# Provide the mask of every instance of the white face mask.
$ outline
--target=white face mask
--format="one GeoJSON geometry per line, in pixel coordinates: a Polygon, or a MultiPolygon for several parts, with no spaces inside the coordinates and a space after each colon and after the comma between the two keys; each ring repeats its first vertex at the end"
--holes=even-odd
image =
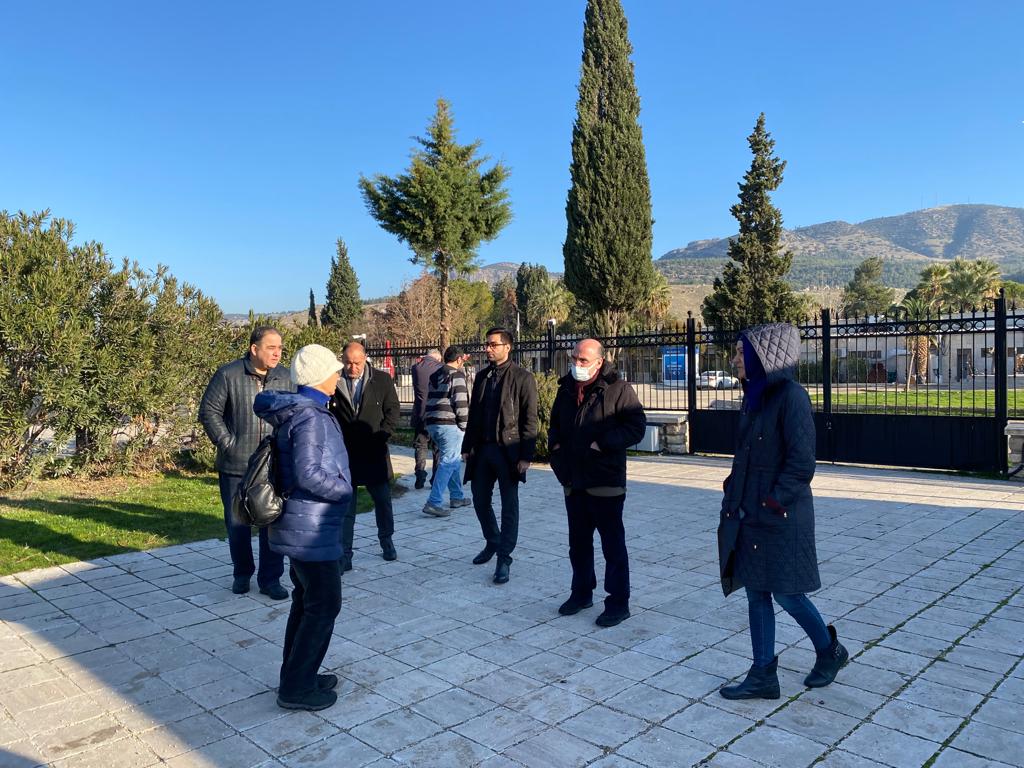
{"type": "Polygon", "coordinates": [[[593,374],[592,367],[585,367],[577,364],[573,364],[570,370],[571,374],[576,381],[584,382],[589,380],[593,374]]]}

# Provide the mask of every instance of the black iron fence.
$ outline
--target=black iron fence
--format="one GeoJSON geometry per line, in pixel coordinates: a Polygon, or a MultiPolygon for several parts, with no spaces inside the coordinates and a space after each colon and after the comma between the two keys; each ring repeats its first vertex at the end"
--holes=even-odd
{"type": "MultiPolygon", "coordinates": [[[[1024,315],[998,299],[992,309],[966,311],[932,317],[835,317],[827,310],[813,320],[798,326],[802,340],[797,376],[814,404],[818,460],[1006,473],[1006,442],[1003,432],[1008,418],[1024,418],[1024,357],[1024,315]]],[[[657,329],[602,339],[621,374],[632,384],[647,410],[688,411],[690,451],[731,454],[743,395],[730,363],[739,331],[702,328],[691,317],[682,327],[657,329]]],[[[517,362],[536,372],[567,372],[572,348],[583,336],[576,334],[558,334],[552,327],[544,337],[519,340],[512,352],[517,362]]],[[[430,344],[367,349],[375,364],[394,371],[401,401],[412,403],[411,366],[430,349],[430,344]]],[[[474,340],[461,345],[471,356],[469,375],[487,365],[482,341],[474,340]]]]}
{"type": "MultiPolygon", "coordinates": [[[[917,318],[904,316],[859,318],[833,317],[828,310],[799,328],[803,342],[797,375],[819,413],[1024,417],[1024,394],[1018,399],[1018,389],[1024,390],[1024,312],[1008,311],[1000,300],[993,309],[917,318]]],[[[691,318],[682,327],[657,329],[602,339],[623,376],[632,383],[647,410],[737,409],[743,395],[729,363],[738,332],[703,328],[691,318]]],[[[557,334],[553,328],[543,337],[518,340],[512,353],[517,362],[536,372],[553,370],[561,375],[568,370],[570,352],[582,334],[557,334]]],[[[393,369],[401,401],[412,402],[411,366],[430,349],[430,344],[368,348],[375,365],[393,369]]],[[[487,365],[482,340],[460,343],[470,356],[469,374],[487,365]]]]}

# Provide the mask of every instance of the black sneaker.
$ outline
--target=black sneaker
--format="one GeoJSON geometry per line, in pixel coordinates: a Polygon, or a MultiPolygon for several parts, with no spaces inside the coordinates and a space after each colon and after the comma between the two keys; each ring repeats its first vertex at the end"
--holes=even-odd
{"type": "Polygon", "coordinates": [[[316,679],[318,691],[330,691],[337,687],[339,680],[337,675],[329,673],[318,674],[316,679]]]}
{"type": "Polygon", "coordinates": [[[337,695],[334,691],[320,689],[319,684],[317,689],[297,698],[285,698],[280,695],[276,698],[279,707],[292,710],[319,711],[332,706],[337,700],[337,695]]]}
{"type": "Polygon", "coordinates": [[[611,627],[620,623],[631,616],[628,607],[616,608],[610,608],[606,607],[604,611],[595,619],[595,624],[602,627],[611,627]]]}
{"type": "Polygon", "coordinates": [[[274,583],[258,589],[260,593],[274,600],[284,600],[289,598],[289,592],[278,583],[274,583]]]}
{"type": "Polygon", "coordinates": [[[234,594],[246,594],[250,589],[250,577],[234,577],[232,587],[231,589],[234,594]]]}
{"type": "Polygon", "coordinates": [[[574,615],[582,610],[593,606],[592,598],[586,598],[572,595],[558,608],[558,613],[565,616],[574,615]]]}
{"type": "Polygon", "coordinates": [[[485,564],[492,559],[496,551],[496,549],[488,545],[473,558],[472,562],[476,565],[485,564]]]}

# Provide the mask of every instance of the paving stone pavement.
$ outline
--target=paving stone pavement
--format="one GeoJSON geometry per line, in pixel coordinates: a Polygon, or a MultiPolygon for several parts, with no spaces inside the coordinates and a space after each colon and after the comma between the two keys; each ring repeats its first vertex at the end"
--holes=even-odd
{"type": "MultiPolygon", "coordinates": [[[[343,578],[344,604],[324,667],[341,675],[338,704],[317,714],[278,709],[274,693],[288,604],[230,592],[231,572],[226,543],[213,540],[21,573],[0,579],[0,766],[141,767],[382,766],[707,766],[716,768],[910,766],[960,767],[1024,765],[1024,594],[1024,485],[935,474],[820,466],[814,484],[823,588],[813,598],[851,652],[851,662],[828,689],[809,690],[800,685],[814,654],[799,628],[783,613],[778,622],[782,700],[729,703],[716,690],[750,665],[744,598],[722,598],[717,576],[715,529],[726,460],[691,457],[630,459],[626,523],[632,575],[632,619],[607,630],[593,625],[601,604],[568,618],[556,614],[568,591],[567,531],[560,490],[546,468],[532,469],[522,493],[520,540],[507,586],[491,584],[492,567],[469,563],[483,542],[471,508],[441,519],[421,515],[426,492],[409,490],[395,502],[398,562],[386,563],[379,556],[372,515],[359,516],[354,570],[343,578]]],[[[411,458],[398,449],[395,470],[411,475],[411,458]]]]}

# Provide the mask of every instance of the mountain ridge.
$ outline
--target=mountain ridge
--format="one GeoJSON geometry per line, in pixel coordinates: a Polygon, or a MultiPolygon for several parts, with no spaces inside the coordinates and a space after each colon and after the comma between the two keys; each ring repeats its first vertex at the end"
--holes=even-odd
{"type": "MultiPolygon", "coordinates": [[[[788,278],[795,287],[842,285],[852,277],[853,269],[866,258],[879,257],[885,262],[884,278],[889,285],[908,288],[913,286],[921,269],[929,264],[958,257],[967,259],[988,258],[998,263],[1005,275],[1024,271],[1024,208],[981,204],[954,204],[929,208],[898,215],[874,218],[857,223],[836,220],[783,230],[782,245],[794,253],[793,268],[788,278]]],[[[671,282],[687,284],[711,282],[727,259],[729,238],[709,238],[693,241],[682,248],[672,249],[654,261],[671,282]]]]}

